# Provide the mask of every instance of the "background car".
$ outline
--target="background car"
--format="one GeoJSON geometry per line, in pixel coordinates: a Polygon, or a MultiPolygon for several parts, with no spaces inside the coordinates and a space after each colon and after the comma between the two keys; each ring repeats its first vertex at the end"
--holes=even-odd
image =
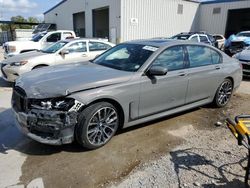
{"type": "Polygon", "coordinates": [[[250,46],[250,31],[244,31],[234,35],[232,35],[226,40],[225,45],[225,50],[224,48],[225,53],[231,56],[235,54],[240,52],[245,49],[249,46],[250,46]]]}
{"type": "Polygon", "coordinates": [[[113,47],[90,62],[51,67],[35,70],[35,74],[28,73],[20,77],[16,82],[13,92],[12,105],[18,124],[26,135],[38,142],[57,145],[70,143],[75,139],[83,146],[90,149],[94,149],[105,145],[114,135],[118,128],[124,128],[203,105],[213,102],[218,107],[224,107],[229,101],[234,90],[239,87],[242,77],[242,71],[239,62],[213,47],[206,44],[175,40],[151,40],[129,41],[113,47]]]}
{"type": "Polygon", "coordinates": [[[234,55],[233,57],[239,60],[242,65],[243,71],[243,76],[246,77],[250,77],[250,47],[248,47],[248,48],[234,55]]]}
{"type": "Polygon", "coordinates": [[[225,40],[226,40],[224,36],[220,34],[215,34],[213,35],[214,39],[218,42],[218,48],[222,50],[224,50],[224,46],[225,40]]]}
{"type": "Polygon", "coordinates": [[[43,67],[68,63],[72,63],[82,61],[87,61],[92,59],[106,50],[114,46],[114,44],[105,41],[94,39],[73,39],[60,41],[42,50],[28,52],[21,54],[15,56],[4,60],[1,65],[1,69],[3,77],[6,81],[13,82],[17,79],[16,78],[24,73],[31,71],[31,70],[43,67]]]}
{"type": "Polygon", "coordinates": [[[75,32],[70,30],[59,30],[57,31],[46,32],[41,32],[34,35],[31,40],[25,41],[13,41],[7,42],[3,45],[4,49],[4,57],[5,59],[11,57],[12,57],[21,53],[24,53],[29,51],[38,50],[42,49],[58,41],[67,39],[68,38],[76,38],[75,32]]]}
{"type": "Polygon", "coordinates": [[[182,40],[189,40],[197,42],[201,42],[212,45],[212,46],[217,47],[218,47],[218,43],[214,38],[213,36],[204,32],[183,32],[179,34],[172,37],[171,38],[171,39],[182,40]]]}

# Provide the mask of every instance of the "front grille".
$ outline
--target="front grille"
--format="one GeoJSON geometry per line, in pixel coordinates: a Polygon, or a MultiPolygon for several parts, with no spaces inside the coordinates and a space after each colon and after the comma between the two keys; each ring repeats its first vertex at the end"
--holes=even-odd
{"type": "Polygon", "coordinates": [[[245,69],[250,70],[250,65],[244,64],[242,64],[243,69],[245,69]]]}
{"type": "Polygon", "coordinates": [[[4,77],[7,78],[7,76],[3,70],[3,68],[7,65],[3,63],[1,65],[1,71],[4,77]]]}
{"type": "Polygon", "coordinates": [[[15,110],[15,111],[20,112],[25,112],[27,110],[27,106],[28,102],[25,91],[21,88],[19,87],[15,87],[13,91],[12,99],[12,103],[13,107],[15,110]]]}

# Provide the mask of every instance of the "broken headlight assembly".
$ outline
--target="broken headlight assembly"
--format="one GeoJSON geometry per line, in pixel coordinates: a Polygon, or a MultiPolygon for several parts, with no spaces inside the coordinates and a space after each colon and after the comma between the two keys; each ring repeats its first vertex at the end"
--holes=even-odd
{"type": "Polygon", "coordinates": [[[54,98],[52,99],[45,99],[39,100],[35,99],[30,101],[30,107],[32,108],[44,110],[50,110],[67,111],[76,111],[80,110],[80,109],[83,105],[83,104],[76,100],[71,98],[54,98]]]}

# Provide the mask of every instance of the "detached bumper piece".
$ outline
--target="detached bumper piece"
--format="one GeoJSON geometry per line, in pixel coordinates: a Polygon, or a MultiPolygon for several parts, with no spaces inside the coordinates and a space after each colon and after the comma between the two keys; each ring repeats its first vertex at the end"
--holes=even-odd
{"type": "Polygon", "coordinates": [[[33,109],[26,113],[20,112],[16,114],[18,122],[20,126],[22,131],[29,137],[41,143],[55,145],[60,145],[69,143],[73,142],[74,138],[74,128],[77,122],[77,112],[50,111],[46,110],[39,110],[33,109]]]}

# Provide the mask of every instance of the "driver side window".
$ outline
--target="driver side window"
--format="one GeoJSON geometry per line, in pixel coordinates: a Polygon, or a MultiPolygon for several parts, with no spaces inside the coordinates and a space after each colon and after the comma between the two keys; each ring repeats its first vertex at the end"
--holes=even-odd
{"type": "Polygon", "coordinates": [[[87,42],[78,42],[73,44],[71,44],[68,48],[67,46],[67,50],[70,52],[68,53],[76,53],[87,52],[86,43],[87,42]]]}
{"type": "Polygon", "coordinates": [[[183,47],[181,46],[173,46],[175,47],[171,47],[162,52],[154,61],[153,64],[153,66],[160,66],[164,67],[168,69],[168,71],[172,71],[182,69],[184,68],[184,54],[183,47]]]}

